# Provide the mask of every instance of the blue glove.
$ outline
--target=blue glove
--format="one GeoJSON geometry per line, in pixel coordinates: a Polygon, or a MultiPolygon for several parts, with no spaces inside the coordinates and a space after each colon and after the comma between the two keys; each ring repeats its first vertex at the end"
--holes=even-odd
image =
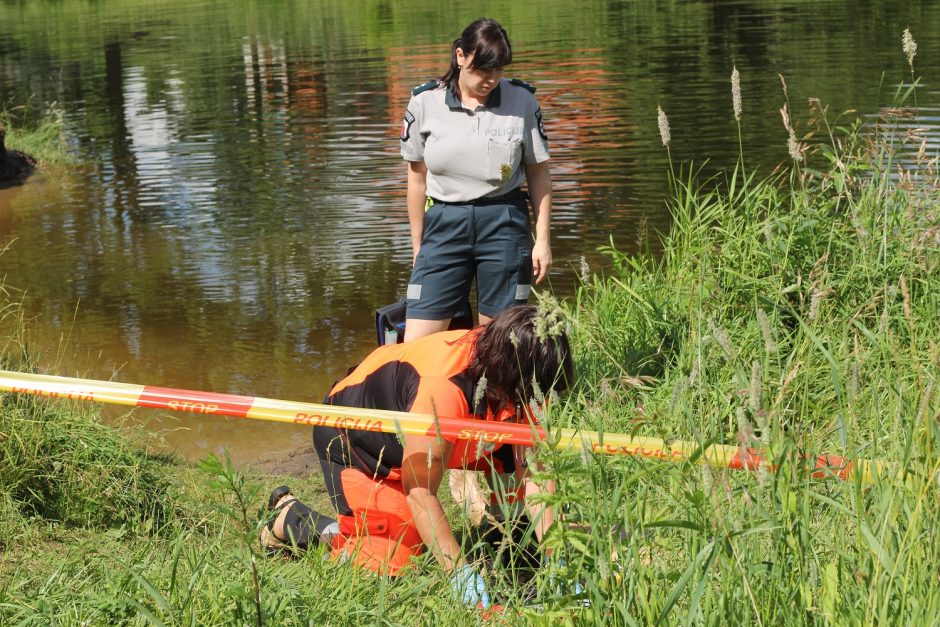
{"type": "Polygon", "coordinates": [[[457,598],[462,600],[464,604],[473,607],[482,606],[483,609],[489,609],[491,604],[489,595],[487,591],[485,582],[481,575],[470,564],[466,564],[454,572],[450,579],[451,586],[454,593],[457,598]]]}

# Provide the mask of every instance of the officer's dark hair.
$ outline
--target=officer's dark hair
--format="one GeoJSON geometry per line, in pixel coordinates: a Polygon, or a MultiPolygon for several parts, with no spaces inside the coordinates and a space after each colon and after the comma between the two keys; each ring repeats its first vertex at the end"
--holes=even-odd
{"type": "Polygon", "coordinates": [[[569,340],[565,331],[553,333],[537,333],[537,319],[540,313],[535,305],[518,305],[509,308],[498,315],[487,325],[479,330],[472,354],[468,374],[475,380],[486,377],[485,392],[487,402],[494,408],[506,403],[525,402],[538,397],[533,386],[538,386],[538,392],[546,396],[552,391],[561,394],[574,382],[574,369],[569,340]]]}
{"type": "Polygon", "coordinates": [[[508,35],[501,25],[493,19],[487,18],[479,18],[464,29],[460,37],[452,43],[450,68],[438,81],[458,92],[457,80],[461,69],[458,67],[456,49],[461,48],[464,54],[473,57],[469,68],[486,70],[508,66],[512,61],[512,50],[508,35]]]}

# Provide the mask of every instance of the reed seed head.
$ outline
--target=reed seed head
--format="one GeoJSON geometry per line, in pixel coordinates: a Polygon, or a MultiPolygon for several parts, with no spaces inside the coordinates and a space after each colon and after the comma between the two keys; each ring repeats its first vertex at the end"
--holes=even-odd
{"type": "Polygon", "coordinates": [[[537,338],[544,342],[561,336],[567,332],[566,315],[556,299],[548,294],[542,295],[537,296],[539,301],[538,314],[534,321],[534,331],[537,338]]]}
{"type": "Polygon", "coordinates": [[[761,458],[758,464],[757,475],[758,484],[763,487],[769,482],[771,477],[766,460],[761,458]]]}
{"type": "Polygon", "coordinates": [[[712,493],[714,486],[714,476],[711,467],[706,464],[701,467],[701,475],[703,492],[710,495],[712,493]]]}
{"type": "Polygon", "coordinates": [[[646,249],[648,229],[648,220],[646,216],[642,216],[636,230],[636,245],[638,250],[646,249]]]}
{"type": "Polygon", "coordinates": [[[757,318],[764,342],[765,346],[765,350],[767,354],[774,354],[777,350],[777,346],[770,320],[766,313],[762,308],[758,308],[757,313],[757,318]]]}
{"type": "MultiPolygon", "coordinates": [[[[534,374],[531,381],[532,385],[532,398],[529,402],[534,402],[540,405],[544,405],[546,398],[534,374]]],[[[542,416],[541,406],[536,414],[540,419],[542,416]]]]}
{"type": "Polygon", "coordinates": [[[811,294],[809,310],[808,311],[807,318],[811,321],[815,320],[818,314],[818,310],[820,303],[824,297],[824,293],[819,284],[816,284],[811,294]]]}
{"type": "Polygon", "coordinates": [[[803,158],[801,144],[797,140],[792,130],[791,129],[788,141],[788,153],[795,162],[801,162],[803,158]]]}
{"type": "Polygon", "coordinates": [[[734,65],[731,76],[732,96],[732,100],[734,115],[736,120],[739,120],[742,113],[742,105],[740,79],[740,73],[734,65]]]}
{"type": "Polygon", "coordinates": [[[590,267],[584,255],[580,256],[580,279],[583,283],[587,283],[590,279],[590,267]]]}
{"type": "Polygon", "coordinates": [[[533,416],[540,425],[546,426],[546,417],[543,402],[539,402],[531,398],[528,404],[533,416]]]}
{"type": "Polygon", "coordinates": [[[712,323],[714,338],[728,359],[734,359],[735,352],[730,338],[724,329],[719,325],[712,323]]]}
{"type": "Polygon", "coordinates": [[[909,29],[906,28],[903,33],[902,38],[902,48],[913,73],[913,60],[917,52],[917,45],[911,34],[909,29]]]}
{"type": "Polygon", "coordinates": [[[778,76],[782,86],[782,88],[785,98],[788,98],[788,89],[787,84],[782,74],[778,74],[778,76]]]}
{"type": "Polygon", "coordinates": [[[784,126],[788,133],[788,151],[791,157],[794,161],[799,162],[803,160],[802,150],[802,146],[797,139],[795,132],[791,124],[787,103],[780,110],[784,126]]]}
{"type": "Polygon", "coordinates": [[[899,282],[902,298],[903,308],[905,317],[912,326],[913,322],[910,293],[905,276],[901,274],[899,282]]]}
{"type": "Polygon", "coordinates": [[[788,105],[784,103],[784,106],[780,108],[780,112],[784,126],[787,131],[792,134],[793,132],[790,120],[788,105]]]}
{"type": "Polygon", "coordinates": [[[671,141],[670,129],[668,119],[666,115],[659,105],[657,105],[658,123],[661,139],[663,146],[668,147],[671,141]]]}
{"type": "Polygon", "coordinates": [[[749,447],[755,438],[753,427],[747,417],[743,407],[740,406],[736,408],[736,419],[738,430],[738,434],[737,434],[739,446],[744,447],[749,447]]]}
{"type": "Polygon", "coordinates": [[[473,399],[473,406],[470,411],[476,411],[476,408],[479,407],[485,395],[487,386],[487,379],[485,373],[480,378],[475,389],[473,399]]]}
{"type": "Polygon", "coordinates": [[[762,369],[759,361],[755,360],[752,363],[752,369],[750,386],[749,391],[749,403],[752,413],[756,414],[760,411],[762,403],[762,369]]]}

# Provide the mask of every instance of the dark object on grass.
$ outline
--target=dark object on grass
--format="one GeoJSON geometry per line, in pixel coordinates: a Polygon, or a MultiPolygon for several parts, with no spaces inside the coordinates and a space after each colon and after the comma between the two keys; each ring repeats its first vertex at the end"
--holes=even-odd
{"type": "Polygon", "coordinates": [[[6,128],[0,123],[0,189],[21,184],[36,170],[36,160],[30,156],[19,151],[6,149],[5,142],[6,128]]]}

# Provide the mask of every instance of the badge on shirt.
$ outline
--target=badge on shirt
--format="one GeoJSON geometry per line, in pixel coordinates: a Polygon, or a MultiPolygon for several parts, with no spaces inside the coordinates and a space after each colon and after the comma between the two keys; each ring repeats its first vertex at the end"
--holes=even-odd
{"type": "Polygon", "coordinates": [[[538,131],[543,140],[548,141],[547,134],[545,130],[544,125],[541,109],[540,106],[535,113],[538,125],[538,131]]]}
{"type": "Polygon", "coordinates": [[[401,141],[407,141],[410,137],[410,129],[416,118],[410,112],[406,110],[403,121],[402,125],[401,136],[401,141]]]}

